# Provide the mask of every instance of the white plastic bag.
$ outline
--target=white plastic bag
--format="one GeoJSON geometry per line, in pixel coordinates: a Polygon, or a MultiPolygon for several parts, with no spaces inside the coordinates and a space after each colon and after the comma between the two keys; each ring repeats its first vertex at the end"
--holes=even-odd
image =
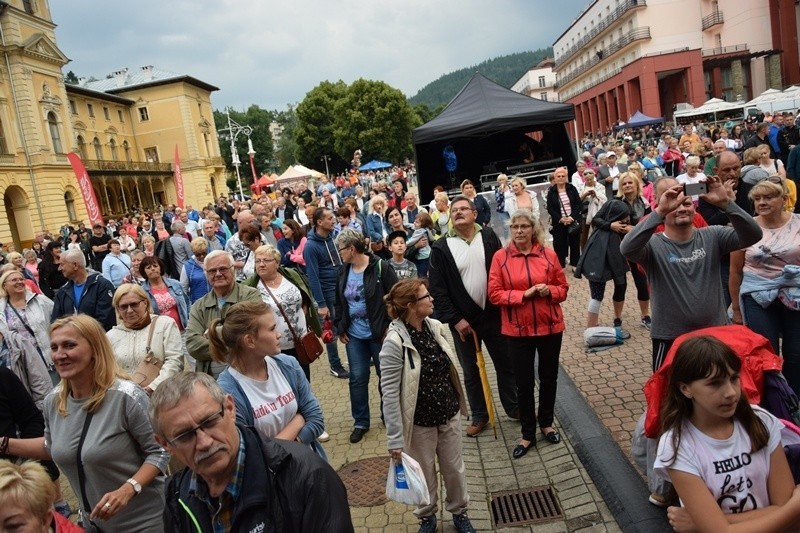
{"type": "Polygon", "coordinates": [[[431,503],[424,474],[418,462],[403,452],[400,461],[390,460],[389,469],[386,486],[386,494],[390,499],[404,504],[422,506],[431,503]]]}

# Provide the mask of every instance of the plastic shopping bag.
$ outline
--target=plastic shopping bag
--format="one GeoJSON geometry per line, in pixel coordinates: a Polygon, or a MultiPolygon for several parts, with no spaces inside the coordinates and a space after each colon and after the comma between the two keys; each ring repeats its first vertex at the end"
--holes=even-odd
{"type": "Polygon", "coordinates": [[[397,461],[390,459],[389,469],[386,486],[386,494],[390,499],[404,504],[421,506],[430,504],[429,493],[424,475],[419,463],[405,453],[402,453],[401,460],[397,461]]]}

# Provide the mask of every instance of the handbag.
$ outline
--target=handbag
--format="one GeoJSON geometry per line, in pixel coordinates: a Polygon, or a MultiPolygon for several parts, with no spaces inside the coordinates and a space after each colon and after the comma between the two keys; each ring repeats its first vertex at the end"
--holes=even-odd
{"type": "Polygon", "coordinates": [[[84,489],[86,480],[81,455],[82,448],[93,416],[92,412],[87,412],[77,448],[77,458],[76,462],[80,492],[82,500],[78,513],[79,517],[79,523],[86,533],[102,533],[102,529],[90,518],[92,507],[89,503],[84,489]]]}
{"type": "Polygon", "coordinates": [[[158,317],[149,324],[148,340],[147,341],[145,358],[137,365],[132,374],[132,381],[136,383],[143,388],[147,387],[159,374],[163,366],[164,362],[153,353],[151,347],[154,330],[154,324],[158,317]]]}
{"type": "Polygon", "coordinates": [[[323,352],[323,347],[320,340],[313,331],[308,331],[299,338],[297,334],[286,314],[282,306],[266,284],[262,281],[263,285],[275,303],[279,311],[283,317],[292,336],[298,361],[304,365],[309,365],[319,358],[323,352]]]}
{"type": "MultiPolygon", "coordinates": [[[[572,223],[567,226],[568,235],[572,235],[579,234],[581,230],[581,226],[578,220],[573,219],[572,223]]],[[[564,214],[564,216],[570,216],[566,212],[566,210],[560,195],[558,195],[558,191],[556,191],[562,211],[564,214]]]]}

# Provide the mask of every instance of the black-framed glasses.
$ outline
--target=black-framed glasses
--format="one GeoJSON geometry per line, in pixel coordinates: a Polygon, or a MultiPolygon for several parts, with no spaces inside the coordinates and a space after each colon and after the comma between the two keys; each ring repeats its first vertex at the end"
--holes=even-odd
{"type": "Polygon", "coordinates": [[[432,295],[430,293],[426,293],[426,294],[420,297],[416,298],[416,300],[414,300],[418,302],[427,299],[433,299],[432,295]]]}
{"type": "Polygon", "coordinates": [[[171,439],[167,439],[167,441],[172,447],[186,446],[194,442],[197,430],[201,430],[205,433],[214,428],[224,417],[224,405],[220,402],[220,411],[210,416],[196,426],[178,435],[171,439]]]}
{"type": "Polygon", "coordinates": [[[119,304],[118,307],[119,310],[124,312],[129,310],[138,308],[140,304],[141,304],[145,301],[144,300],[140,300],[134,303],[123,304],[119,304]]]}
{"type": "Polygon", "coordinates": [[[337,248],[337,251],[341,254],[342,251],[346,250],[351,247],[349,246],[343,246],[345,247],[337,248]]]}

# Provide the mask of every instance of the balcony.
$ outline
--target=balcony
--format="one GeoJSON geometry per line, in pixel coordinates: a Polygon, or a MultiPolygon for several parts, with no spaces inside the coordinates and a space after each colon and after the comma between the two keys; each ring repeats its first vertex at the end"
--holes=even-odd
{"type": "Polygon", "coordinates": [[[583,37],[567,50],[557,60],[553,70],[558,70],[559,65],[564,64],[567,60],[578,52],[587,44],[609,27],[620,19],[624,14],[633,9],[646,6],[646,0],[629,0],[616,8],[604,18],[583,37]]]}
{"type": "Polygon", "coordinates": [[[702,22],[702,30],[705,31],[719,24],[724,24],[724,19],[722,11],[716,10],[709,15],[703,17],[702,22]]]}
{"type": "Polygon", "coordinates": [[[172,173],[172,165],[169,163],[163,163],[131,161],[83,160],[85,167],[92,175],[98,175],[121,174],[129,173],[141,175],[163,175],[172,173]]]}
{"type": "Polygon", "coordinates": [[[702,57],[708,57],[713,56],[730,54],[738,52],[743,52],[748,50],[748,44],[738,44],[729,46],[706,49],[702,49],[701,54],[702,57]]]}
{"type": "Polygon", "coordinates": [[[582,74],[607,59],[633,42],[646,39],[650,39],[650,27],[642,27],[633,31],[613,42],[606,48],[597,52],[590,60],[565,76],[560,76],[557,81],[556,87],[562,87],[582,74]]]}

